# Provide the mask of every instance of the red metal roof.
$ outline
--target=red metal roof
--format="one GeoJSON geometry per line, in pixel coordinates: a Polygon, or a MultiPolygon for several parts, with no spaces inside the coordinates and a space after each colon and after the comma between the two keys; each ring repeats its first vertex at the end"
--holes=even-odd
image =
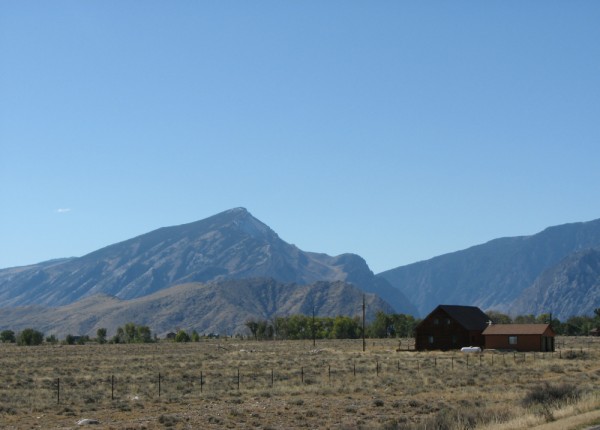
{"type": "Polygon", "coordinates": [[[481,333],[485,336],[486,335],[544,335],[549,328],[553,336],[555,334],[549,324],[491,324],[481,333]]]}

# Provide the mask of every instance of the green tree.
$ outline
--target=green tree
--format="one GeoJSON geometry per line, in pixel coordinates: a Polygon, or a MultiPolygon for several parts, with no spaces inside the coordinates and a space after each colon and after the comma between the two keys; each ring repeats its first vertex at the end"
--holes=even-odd
{"type": "Polygon", "coordinates": [[[194,329],[191,336],[191,340],[194,342],[199,342],[200,338],[200,337],[197,331],[195,330],[194,329]]]}
{"type": "Polygon", "coordinates": [[[106,343],[107,333],[107,329],[105,328],[98,328],[96,334],[96,339],[99,344],[103,344],[106,343]]]}
{"type": "Polygon", "coordinates": [[[123,328],[125,338],[125,342],[123,343],[134,343],[136,340],[137,329],[135,323],[131,322],[125,324],[123,328]]]}
{"type": "Polygon", "coordinates": [[[491,310],[493,311],[487,311],[486,313],[494,324],[511,324],[512,320],[510,316],[497,311],[491,310]]]}
{"type": "Polygon", "coordinates": [[[593,312],[594,312],[593,321],[594,328],[600,329],[600,308],[595,308],[593,312]]]}
{"type": "Polygon", "coordinates": [[[126,343],[125,338],[125,333],[123,328],[122,327],[118,327],[115,335],[112,339],[111,342],[114,343],[126,343]]]}
{"type": "Polygon", "coordinates": [[[10,330],[3,330],[0,334],[0,340],[4,343],[15,343],[16,339],[14,331],[10,330]]]}
{"type": "Polygon", "coordinates": [[[184,330],[179,330],[176,335],[175,338],[175,342],[190,342],[191,339],[187,332],[184,330]]]}
{"type": "Polygon", "coordinates": [[[152,334],[150,328],[146,326],[141,325],[139,326],[132,322],[126,324],[122,327],[118,327],[116,335],[112,339],[112,343],[149,343],[153,342],[152,334]]]}
{"type": "Polygon", "coordinates": [[[287,331],[288,339],[306,339],[312,337],[312,332],[311,328],[312,324],[312,319],[304,315],[293,315],[287,318],[287,331]]]}
{"type": "Polygon", "coordinates": [[[58,343],[58,340],[56,336],[55,335],[51,335],[47,337],[46,336],[45,342],[49,344],[54,344],[58,343]]]}
{"type": "Polygon", "coordinates": [[[69,334],[65,337],[65,343],[68,345],[74,345],[76,341],[75,335],[69,334]]]}
{"type": "Polygon", "coordinates": [[[515,324],[532,324],[536,323],[536,319],[534,315],[533,314],[529,314],[527,315],[520,315],[514,318],[514,320],[513,320],[515,324]]]}
{"type": "Polygon", "coordinates": [[[277,339],[287,339],[288,335],[287,318],[283,317],[275,317],[273,320],[274,334],[277,339]]]}
{"type": "Polygon", "coordinates": [[[397,337],[412,337],[414,333],[414,329],[418,322],[412,315],[398,314],[386,314],[380,311],[376,313],[375,319],[367,326],[367,336],[376,338],[397,337]]]}
{"type": "Polygon", "coordinates": [[[257,321],[253,320],[248,320],[245,324],[246,326],[250,331],[255,340],[258,340],[258,328],[259,324],[257,321]]]}
{"type": "Polygon", "coordinates": [[[575,316],[568,319],[565,323],[563,329],[563,334],[572,336],[576,336],[587,335],[593,327],[593,319],[589,317],[585,316],[575,316]]]}
{"type": "Polygon", "coordinates": [[[264,320],[261,320],[257,322],[257,329],[256,334],[257,338],[261,339],[265,339],[267,336],[268,322],[264,320]]]}
{"type": "Polygon", "coordinates": [[[388,315],[381,311],[376,312],[375,320],[367,327],[367,336],[375,338],[382,338],[393,337],[395,333],[392,316],[388,315]]]}
{"type": "Polygon", "coordinates": [[[415,319],[412,315],[400,314],[391,314],[392,326],[393,333],[397,337],[401,337],[405,338],[413,336],[415,328],[419,321],[415,319]]]}
{"type": "Polygon", "coordinates": [[[151,330],[148,326],[142,325],[140,325],[136,327],[136,334],[134,340],[135,342],[144,343],[149,343],[153,342],[152,333],[151,335],[151,330]]]}
{"type": "Polygon", "coordinates": [[[22,346],[25,345],[29,346],[34,345],[40,345],[43,341],[44,338],[43,333],[31,328],[27,328],[20,333],[19,334],[16,339],[17,344],[22,346]]]}
{"type": "Polygon", "coordinates": [[[317,317],[315,321],[316,339],[322,339],[331,338],[335,319],[330,317],[317,317]]]}
{"type": "Polygon", "coordinates": [[[345,316],[337,316],[334,321],[332,334],[334,338],[339,339],[355,339],[360,337],[361,328],[359,322],[358,318],[352,318],[345,316]]]}

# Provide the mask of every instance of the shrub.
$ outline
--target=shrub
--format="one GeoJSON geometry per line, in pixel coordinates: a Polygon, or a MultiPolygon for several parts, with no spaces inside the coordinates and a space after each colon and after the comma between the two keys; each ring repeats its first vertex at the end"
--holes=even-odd
{"type": "Polygon", "coordinates": [[[174,415],[161,415],[158,420],[158,421],[166,427],[172,427],[176,426],[179,421],[181,421],[181,420],[178,416],[174,415]]]}
{"type": "Polygon", "coordinates": [[[3,330],[0,334],[0,341],[4,343],[15,343],[16,341],[15,333],[11,330],[3,330]]]}
{"type": "Polygon", "coordinates": [[[567,359],[571,360],[576,359],[585,359],[586,357],[586,353],[582,351],[567,350],[563,355],[564,358],[567,359]]]}
{"type": "Polygon", "coordinates": [[[18,345],[24,346],[39,345],[43,342],[44,337],[43,333],[40,332],[31,328],[27,328],[20,333],[17,337],[16,341],[18,345]]]}
{"type": "Polygon", "coordinates": [[[175,338],[175,342],[190,342],[190,337],[185,330],[179,330],[175,338]]]}
{"type": "Polygon", "coordinates": [[[125,326],[117,328],[117,333],[111,340],[112,343],[149,343],[153,342],[150,328],[147,326],[139,325],[139,326],[134,323],[126,323],[125,326]]]}
{"type": "Polygon", "coordinates": [[[96,339],[99,344],[103,344],[106,343],[107,335],[107,329],[105,328],[98,328],[96,334],[96,339]]]}
{"type": "Polygon", "coordinates": [[[552,384],[545,382],[545,383],[531,389],[526,395],[522,402],[524,406],[528,407],[536,404],[541,405],[554,405],[564,403],[573,400],[578,400],[581,396],[581,391],[577,386],[568,383],[552,384]]]}

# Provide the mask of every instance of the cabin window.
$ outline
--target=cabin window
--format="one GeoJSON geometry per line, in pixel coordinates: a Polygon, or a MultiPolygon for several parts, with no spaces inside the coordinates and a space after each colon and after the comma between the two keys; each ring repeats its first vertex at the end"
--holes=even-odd
{"type": "Polygon", "coordinates": [[[432,336],[428,336],[428,340],[429,344],[433,344],[434,342],[434,337],[432,336]]]}
{"type": "Polygon", "coordinates": [[[452,335],[451,340],[452,340],[452,344],[456,344],[457,342],[457,337],[456,335],[452,335]]]}
{"type": "Polygon", "coordinates": [[[517,336],[509,336],[508,338],[510,346],[511,345],[516,345],[517,343],[517,336]]]}
{"type": "Polygon", "coordinates": [[[435,325],[439,325],[439,320],[440,319],[436,318],[433,320],[433,324],[435,325]]]}
{"type": "Polygon", "coordinates": [[[446,324],[449,325],[451,324],[451,321],[448,317],[446,320],[446,324]]]}

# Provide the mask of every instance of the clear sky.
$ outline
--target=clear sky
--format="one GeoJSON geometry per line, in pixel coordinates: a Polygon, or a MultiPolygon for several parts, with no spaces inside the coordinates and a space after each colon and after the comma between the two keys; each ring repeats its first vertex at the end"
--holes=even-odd
{"type": "Polygon", "coordinates": [[[199,220],[240,205],[299,248],[334,255],[351,251],[363,256],[375,273],[501,237],[532,234],[552,225],[600,218],[600,38],[600,1],[242,1],[2,1],[0,10],[0,269],[59,257],[78,256],[160,227],[199,220]]]}

